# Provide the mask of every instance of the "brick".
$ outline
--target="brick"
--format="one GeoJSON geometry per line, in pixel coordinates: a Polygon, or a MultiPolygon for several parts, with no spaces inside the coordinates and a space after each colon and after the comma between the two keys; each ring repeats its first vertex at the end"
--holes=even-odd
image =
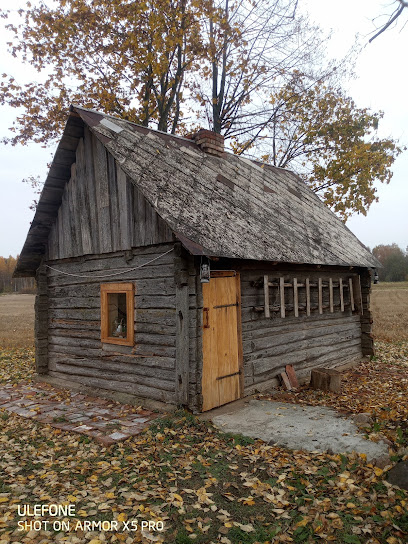
{"type": "Polygon", "coordinates": [[[286,365],[285,369],[291,386],[295,389],[297,389],[299,386],[295,371],[292,365],[286,365]]]}
{"type": "Polygon", "coordinates": [[[282,380],[283,384],[288,391],[292,390],[292,386],[291,385],[288,377],[285,371],[280,374],[280,376],[282,380]]]}

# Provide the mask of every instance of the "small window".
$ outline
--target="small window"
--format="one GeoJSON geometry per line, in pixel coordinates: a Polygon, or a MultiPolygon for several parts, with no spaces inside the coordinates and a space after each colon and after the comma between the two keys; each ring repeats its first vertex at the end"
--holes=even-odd
{"type": "Polygon", "coordinates": [[[134,341],[134,285],[131,283],[112,283],[101,285],[101,341],[107,343],[133,346],[134,341]]]}

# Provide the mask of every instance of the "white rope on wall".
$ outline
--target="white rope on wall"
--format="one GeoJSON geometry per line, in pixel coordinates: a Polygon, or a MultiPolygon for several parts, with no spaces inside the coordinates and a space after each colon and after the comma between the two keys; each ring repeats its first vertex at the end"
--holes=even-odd
{"type": "MultiPolygon", "coordinates": [[[[68,276],[83,278],[105,278],[117,276],[123,274],[140,269],[148,265],[164,256],[173,251],[173,247],[171,249],[164,253],[136,267],[130,268],[124,269],[126,270],[121,269],[117,272],[103,275],[93,275],[75,274],[62,271],[48,265],[44,265],[48,268],[60,274],[68,276]]],[[[118,268],[113,270],[119,270],[118,268]]]]}

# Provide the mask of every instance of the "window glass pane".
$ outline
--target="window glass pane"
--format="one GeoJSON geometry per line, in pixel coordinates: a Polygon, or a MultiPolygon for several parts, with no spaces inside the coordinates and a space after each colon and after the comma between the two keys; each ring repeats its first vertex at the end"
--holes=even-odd
{"type": "Polygon", "coordinates": [[[108,337],[126,338],[127,334],[127,316],[126,293],[108,293],[108,337]]]}

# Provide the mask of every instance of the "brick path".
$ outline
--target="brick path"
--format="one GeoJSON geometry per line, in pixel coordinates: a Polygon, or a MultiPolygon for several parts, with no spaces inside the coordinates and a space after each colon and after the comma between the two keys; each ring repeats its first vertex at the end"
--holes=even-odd
{"type": "Polygon", "coordinates": [[[58,389],[47,384],[27,384],[21,383],[16,385],[0,385],[0,408],[25,418],[29,418],[62,430],[76,432],[93,438],[101,444],[106,446],[139,434],[158,415],[150,411],[104,399],[87,396],[79,393],[58,389]]]}

